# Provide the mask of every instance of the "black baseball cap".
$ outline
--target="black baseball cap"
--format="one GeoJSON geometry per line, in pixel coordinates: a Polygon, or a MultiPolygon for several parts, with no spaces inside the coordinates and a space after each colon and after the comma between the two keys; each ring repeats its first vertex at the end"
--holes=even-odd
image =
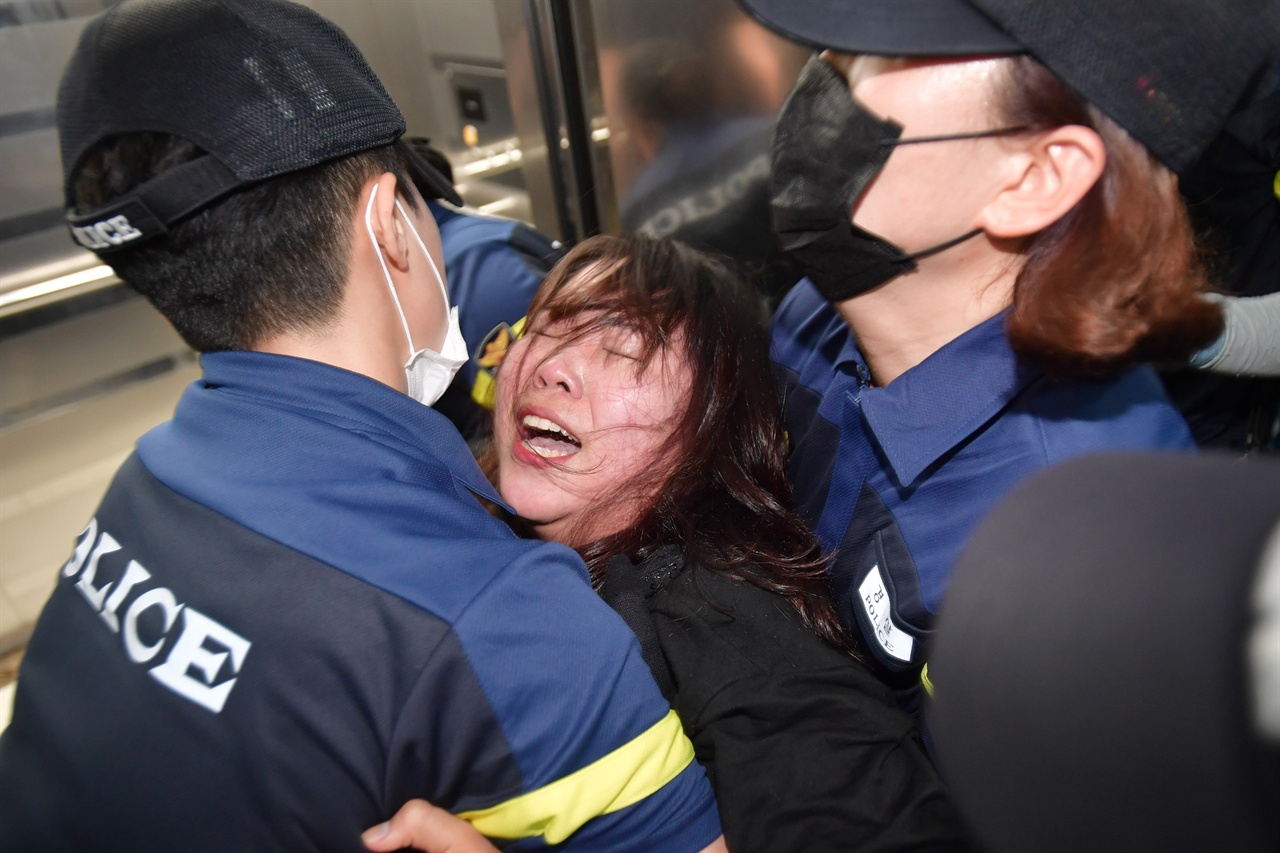
{"type": "Polygon", "coordinates": [[[813,47],[876,55],[957,57],[1027,53],[1049,68],[1064,84],[1103,111],[1176,173],[1191,165],[1219,132],[1230,115],[1272,86],[1280,50],[1280,0],[738,0],[749,13],[782,36],[813,47]]]}
{"type": "MultiPolygon", "coordinates": [[[[102,255],[138,244],[232,193],[265,180],[394,142],[406,131],[404,118],[356,47],[341,30],[306,7],[283,0],[126,0],[93,19],[86,27],[62,79],[57,99],[57,119],[68,208],[67,219],[76,241],[102,255]],[[94,211],[72,211],[71,187],[86,154],[106,139],[144,132],[168,133],[196,144],[208,154],[168,170],[94,211]]],[[[414,156],[410,165],[419,190],[461,205],[451,183],[424,159],[414,156]]]]}
{"type": "Polygon", "coordinates": [[[740,0],[742,6],[765,25],[790,40],[819,49],[831,48],[842,52],[892,56],[961,56],[1013,54],[1025,52],[1024,48],[975,8],[962,0],[740,0]]]}

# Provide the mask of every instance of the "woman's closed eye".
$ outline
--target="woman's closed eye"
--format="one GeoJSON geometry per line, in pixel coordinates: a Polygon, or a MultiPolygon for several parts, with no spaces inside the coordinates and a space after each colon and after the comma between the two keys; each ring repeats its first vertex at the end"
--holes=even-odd
{"type": "Polygon", "coordinates": [[[601,340],[601,349],[608,356],[619,358],[642,365],[646,361],[644,341],[638,333],[629,329],[615,329],[607,332],[601,340]]]}
{"type": "Polygon", "coordinates": [[[603,350],[606,355],[622,359],[639,363],[643,361],[642,356],[637,352],[629,352],[609,347],[604,347],[603,350]]]}

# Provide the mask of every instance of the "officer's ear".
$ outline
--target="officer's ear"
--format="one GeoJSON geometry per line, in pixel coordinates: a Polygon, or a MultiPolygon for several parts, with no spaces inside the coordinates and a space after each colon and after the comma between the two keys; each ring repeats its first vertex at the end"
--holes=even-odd
{"type": "Polygon", "coordinates": [[[370,226],[376,243],[391,267],[403,271],[408,268],[409,243],[404,224],[396,212],[397,179],[393,173],[386,172],[367,181],[360,197],[365,205],[369,206],[369,194],[373,195],[372,206],[368,213],[370,226]]]}
{"type": "Polygon", "coordinates": [[[1099,135],[1091,129],[1077,125],[1066,125],[1030,136],[1010,154],[1005,186],[980,213],[976,225],[992,237],[1011,239],[1023,238],[1042,231],[1066,215],[1096,183],[1106,163],[1106,149],[1099,135]]]}

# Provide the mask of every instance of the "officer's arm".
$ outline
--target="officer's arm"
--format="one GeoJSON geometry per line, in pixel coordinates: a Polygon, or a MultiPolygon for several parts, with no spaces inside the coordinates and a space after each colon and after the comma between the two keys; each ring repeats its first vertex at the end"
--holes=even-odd
{"type": "MultiPolygon", "coordinates": [[[[376,853],[399,850],[407,847],[431,853],[498,853],[498,849],[491,844],[467,822],[423,800],[410,800],[390,820],[369,829],[362,836],[365,846],[376,853]]],[[[722,835],[704,849],[700,853],[729,853],[722,835]]]]}
{"type": "MultiPolygon", "coordinates": [[[[506,760],[518,770],[501,786],[478,784],[470,789],[437,782],[437,800],[488,837],[513,840],[529,838],[575,850],[631,850],[649,853],[685,853],[703,848],[721,833],[712,790],[678,719],[655,685],[633,632],[591,589],[585,567],[574,553],[555,543],[530,544],[467,600],[465,612],[453,622],[454,633],[501,731],[506,760]]],[[[404,793],[431,796],[422,788],[404,793]]]]}

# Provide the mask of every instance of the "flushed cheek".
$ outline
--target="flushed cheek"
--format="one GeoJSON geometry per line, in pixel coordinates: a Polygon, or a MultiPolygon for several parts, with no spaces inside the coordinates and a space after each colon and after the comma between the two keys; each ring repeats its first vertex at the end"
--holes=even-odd
{"type": "Polygon", "coordinates": [[[622,382],[605,386],[598,382],[592,398],[592,422],[598,425],[606,425],[615,429],[631,431],[638,434],[660,429],[670,421],[674,406],[668,394],[662,389],[650,384],[639,387],[622,382]]]}
{"type": "Polygon", "coordinates": [[[514,402],[515,390],[523,386],[525,378],[520,370],[522,362],[511,357],[517,354],[513,351],[499,374],[495,399],[494,430],[495,440],[503,451],[508,450],[516,431],[514,402]]]}
{"type": "Polygon", "coordinates": [[[603,486],[609,490],[642,472],[653,461],[656,449],[651,431],[643,428],[623,428],[614,429],[608,437],[600,441],[592,448],[594,459],[600,467],[599,472],[608,485],[603,486]]]}

